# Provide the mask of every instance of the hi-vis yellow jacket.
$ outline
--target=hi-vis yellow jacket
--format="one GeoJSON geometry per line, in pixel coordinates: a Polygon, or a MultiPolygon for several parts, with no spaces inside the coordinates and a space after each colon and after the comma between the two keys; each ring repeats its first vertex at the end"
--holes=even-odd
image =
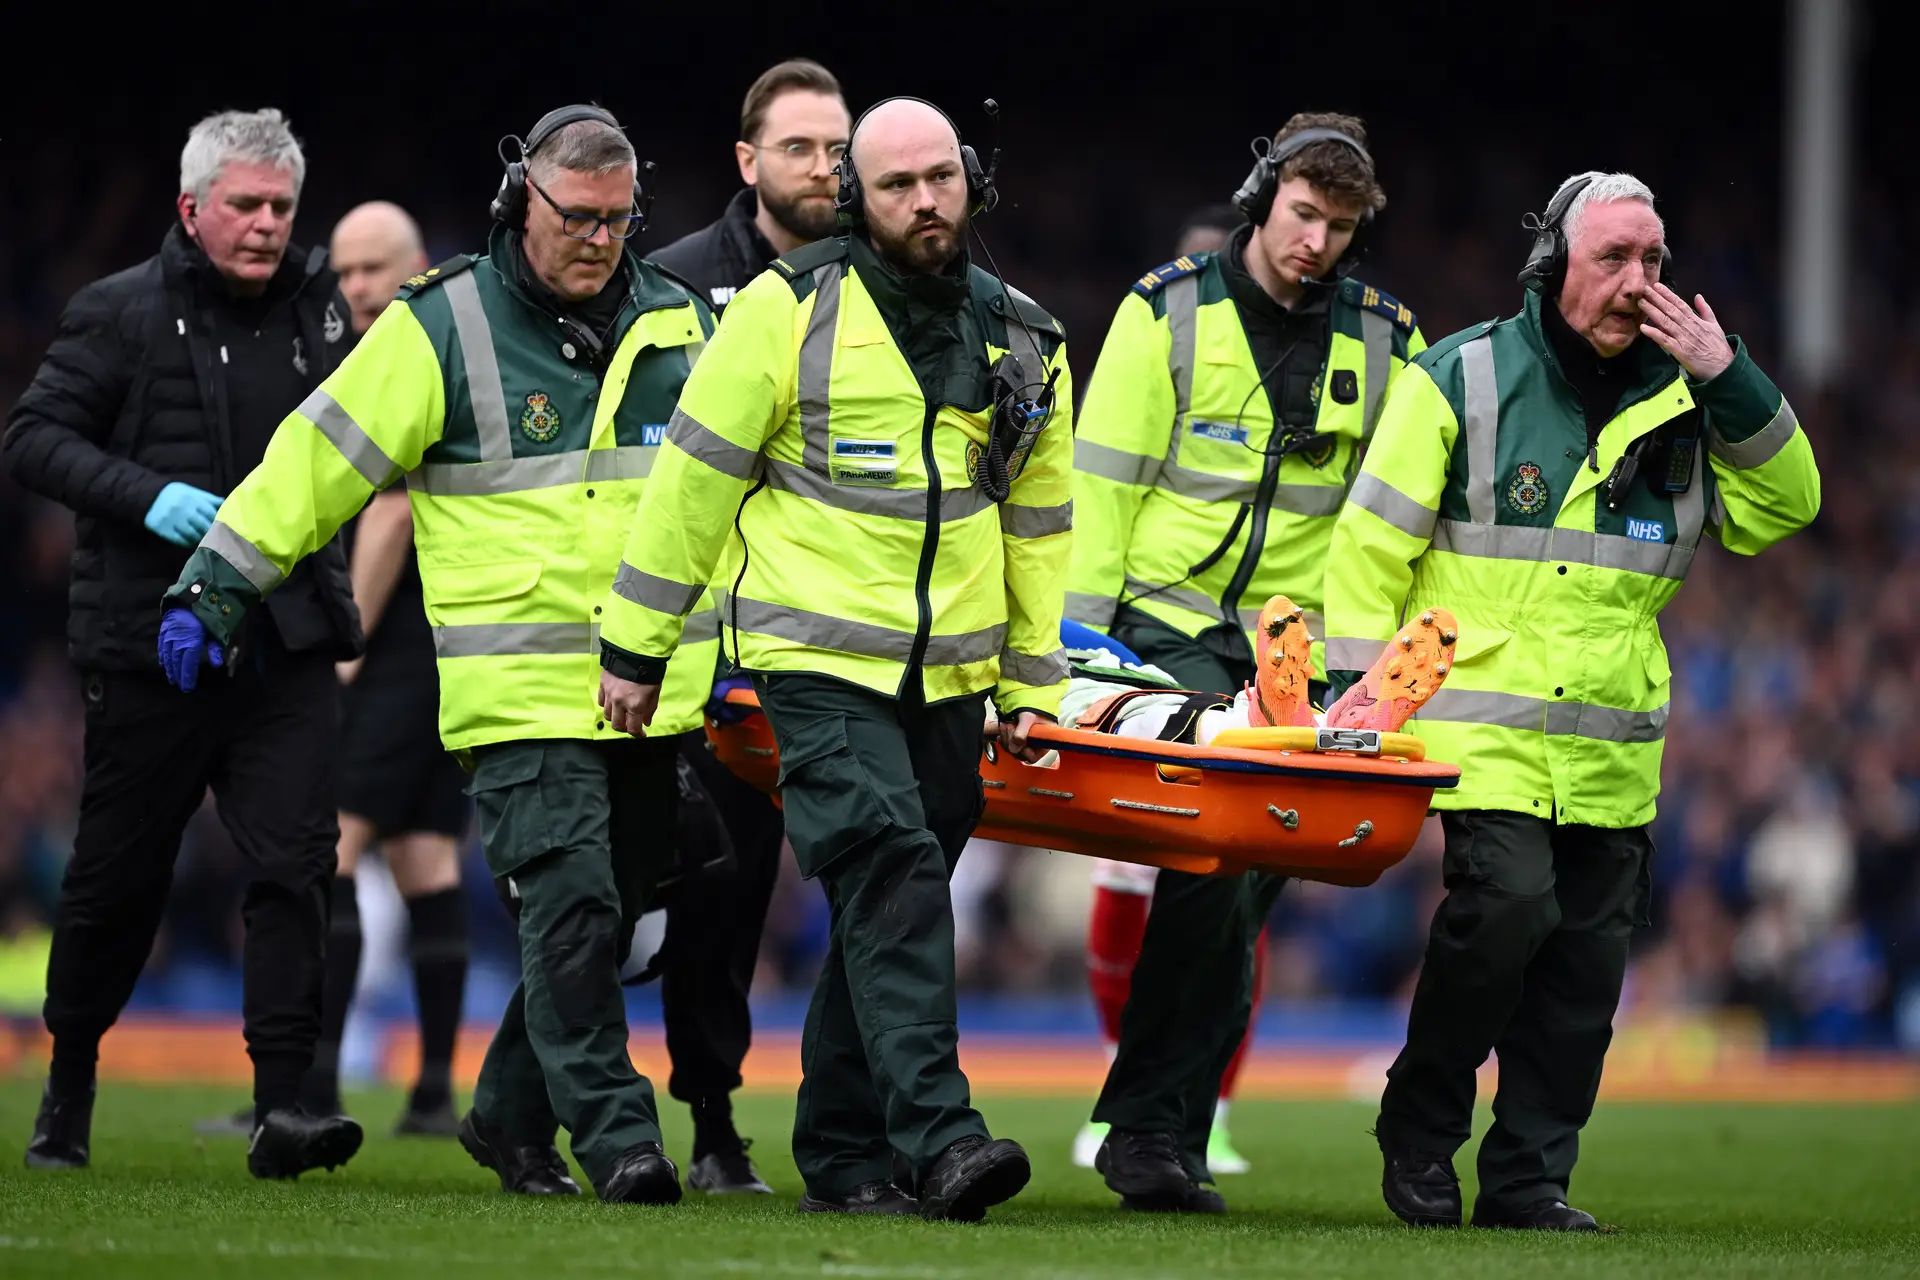
{"type": "Polygon", "coordinates": [[[1594,464],[1588,465],[1584,411],[1542,327],[1542,299],[1530,291],[1520,315],[1455,334],[1422,356],[1393,389],[1371,450],[1335,530],[1328,579],[1328,658],[1335,697],[1372,663],[1405,616],[1443,605],[1459,618],[1458,645],[1445,684],[1409,724],[1434,758],[1461,766],[1460,786],[1434,795],[1435,808],[1509,810],[1571,824],[1625,829],[1654,816],[1669,703],[1670,665],[1656,619],[1684,581],[1704,532],[1739,554],[1754,554],[1812,521],[1820,505],[1820,482],[1812,451],[1791,407],[1735,338],[1734,364],[1706,383],[1695,382],[1648,339],[1631,346],[1621,405],[1599,434],[1594,464]],[[1635,477],[1607,499],[1608,481],[1631,445],[1647,440],[1635,477]]]}
{"type": "MultiPolygon", "coordinates": [[[[630,254],[622,257],[630,295],[615,324],[611,359],[602,370],[510,276],[505,231],[496,230],[491,256],[457,258],[409,281],[340,367],[277,430],[260,465],[231,493],[167,600],[191,606],[214,638],[229,642],[249,610],[380,490],[404,476],[411,500],[418,562],[437,652],[442,740],[450,751],[501,741],[547,738],[626,738],[603,724],[597,705],[600,609],[678,394],[713,325],[704,303],[630,254]]],[[[698,727],[718,656],[718,620],[707,601],[668,676],[655,731],[677,733],[698,727]]]]}
{"type": "Polygon", "coordinates": [[[917,670],[927,704],[992,690],[1001,710],[1056,711],[1069,674],[1058,631],[1070,539],[1071,402],[1063,330],[1036,305],[981,270],[903,281],[861,241],[841,237],[786,255],[734,298],[702,362],[686,385],[608,601],[603,634],[609,670],[671,654],[705,584],[716,582],[728,654],[749,671],[822,673],[889,696],[902,696],[917,670]],[[1005,503],[995,505],[973,481],[970,463],[989,438],[988,368],[1009,349],[1034,372],[1039,357],[1059,372],[1056,407],[1005,503]]]}
{"type": "Polygon", "coordinates": [[[1191,636],[1228,623],[1251,631],[1266,599],[1283,592],[1307,613],[1316,674],[1322,674],[1322,584],[1335,520],[1390,385],[1425,344],[1409,309],[1360,280],[1343,280],[1328,302],[1328,353],[1317,386],[1314,448],[1281,455],[1275,415],[1225,277],[1222,254],[1194,254],[1147,273],[1124,298],[1105,339],[1081,412],[1075,455],[1076,535],[1066,616],[1105,632],[1124,604],[1191,636]]]}

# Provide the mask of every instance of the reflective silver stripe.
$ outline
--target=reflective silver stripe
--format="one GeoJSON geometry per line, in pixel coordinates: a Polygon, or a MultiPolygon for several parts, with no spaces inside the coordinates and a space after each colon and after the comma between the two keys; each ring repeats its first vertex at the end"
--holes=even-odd
{"type": "Polygon", "coordinates": [[[1344,637],[1328,637],[1325,642],[1325,665],[1329,671],[1367,671],[1385,647],[1385,641],[1344,637]]]}
{"type": "MultiPolygon", "coordinates": [[[[777,604],[721,595],[720,609],[727,622],[741,631],[766,635],[817,648],[904,663],[911,658],[915,633],[777,604]]],[[[1005,622],[973,632],[929,637],[923,660],[928,665],[957,665],[980,662],[997,656],[1004,644],[1005,622]]]]}
{"type": "MultiPolygon", "coordinates": [[[[1257,496],[1258,484],[1257,480],[1243,480],[1192,470],[1169,463],[1162,468],[1157,483],[1160,488],[1200,501],[1249,503],[1257,496]]],[[[1345,499],[1345,490],[1341,484],[1317,485],[1283,484],[1275,486],[1270,504],[1272,509],[1305,516],[1328,516],[1337,514],[1345,499]]]]}
{"type": "Polygon", "coordinates": [[[1676,530],[1676,539],[1662,572],[1662,576],[1682,581],[1686,577],[1703,529],[1706,515],[1705,484],[1705,467],[1701,450],[1695,449],[1690,480],[1687,490],[1672,501],[1676,530]]]}
{"type": "Polygon", "coordinates": [[[1708,447],[1716,458],[1737,469],[1749,469],[1762,466],[1778,454],[1798,428],[1797,416],[1788,402],[1783,398],[1778,410],[1768,425],[1747,439],[1737,442],[1730,442],[1724,439],[1716,428],[1708,433],[1708,447]]]}
{"type": "Polygon", "coordinates": [[[659,446],[622,445],[612,449],[591,450],[587,455],[586,479],[590,481],[606,481],[640,479],[648,477],[658,456],[659,446]]]}
{"type": "Polygon", "coordinates": [[[614,594],[639,606],[675,616],[687,615],[694,609],[704,588],[697,584],[690,585],[647,573],[623,561],[619,564],[612,586],[614,594]]]}
{"type": "MultiPolygon", "coordinates": [[[[1310,639],[1323,637],[1325,630],[1324,616],[1316,612],[1303,610],[1303,619],[1310,639]]],[[[1261,608],[1251,607],[1242,607],[1238,610],[1239,620],[1244,630],[1253,631],[1258,627],[1261,608]]]]}
{"type": "Polygon", "coordinates": [[[1722,536],[1727,515],[1724,497],[1716,485],[1710,509],[1708,513],[1708,526],[1716,538],[1722,536]]]}
{"type": "Polygon", "coordinates": [[[1464,406],[1468,469],[1466,492],[1469,517],[1475,524],[1492,525],[1495,518],[1495,471],[1497,455],[1498,389],[1490,338],[1483,336],[1459,347],[1464,386],[1464,406]]]}
{"type": "Polygon", "coordinates": [[[237,570],[262,596],[271,591],[283,581],[285,576],[272,562],[249,541],[220,520],[214,520],[199,545],[215,553],[237,570]]]}
{"type": "Polygon", "coordinates": [[[1002,680],[1029,687],[1047,687],[1068,679],[1070,673],[1068,661],[1064,649],[1058,649],[1048,654],[1039,656],[1029,655],[1011,648],[1003,648],[1000,654],[1000,676],[1002,680]]]}
{"type": "Polygon", "coordinates": [[[1428,539],[1432,537],[1438,516],[1437,510],[1421,504],[1373,474],[1364,472],[1355,480],[1349,496],[1351,502],[1377,516],[1393,527],[1415,538],[1428,539]]]}
{"type": "Polygon", "coordinates": [[[1003,533],[1013,537],[1033,539],[1071,531],[1073,503],[1069,501],[1055,506],[1037,507],[1006,503],[1000,505],[1000,522],[1003,533]]]}
{"type": "Polygon", "coordinates": [[[703,337],[684,345],[683,350],[686,356],[690,370],[696,365],[698,360],[703,353],[707,340],[703,337]]]}
{"type": "Polygon", "coordinates": [[[488,496],[527,491],[582,482],[588,462],[588,450],[575,450],[557,454],[474,463],[440,463],[424,465],[408,475],[408,487],[437,497],[458,496],[488,496]]]}
{"type": "Polygon", "coordinates": [[[1645,713],[1576,702],[1546,700],[1498,692],[1440,689],[1416,716],[1419,720],[1473,723],[1542,733],[1551,736],[1571,736],[1620,743],[1648,743],[1662,740],[1669,715],[1668,703],[1645,713]]]}
{"type": "Polygon", "coordinates": [[[1165,461],[1170,466],[1176,462],[1190,415],[1197,354],[1197,304],[1198,276],[1190,274],[1174,281],[1165,288],[1166,312],[1170,336],[1169,363],[1175,402],[1172,430],[1165,461]]]}
{"type": "Polygon", "coordinates": [[[593,652],[598,634],[597,626],[582,622],[560,623],[495,623],[436,626],[433,630],[436,655],[441,658],[547,655],[575,656],[593,652]]]}
{"type": "MultiPolygon", "coordinates": [[[[894,489],[834,484],[830,479],[803,466],[767,458],[765,479],[769,488],[790,493],[844,511],[924,522],[927,509],[927,490],[923,488],[894,489]]],[[[977,486],[969,485],[963,488],[943,489],[940,496],[940,520],[944,523],[965,519],[995,505],[977,486]]]]}
{"type": "Polygon", "coordinates": [[[1127,598],[1124,602],[1130,604],[1151,601],[1160,601],[1224,620],[1228,620],[1220,603],[1199,590],[1178,586],[1161,586],[1127,576],[1125,583],[1127,598]]]}
{"type": "Polygon", "coordinates": [[[834,262],[815,271],[814,303],[798,355],[797,395],[803,436],[803,466],[819,474],[827,475],[830,443],[830,387],[843,266],[834,262]]]}
{"type": "Polygon", "coordinates": [[[376,489],[384,489],[400,474],[400,468],[323,387],[318,387],[299,406],[298,412],[311,420],[322,435],[331,442],[346,461],[376,489]]]}
{"type": "Polygon", "coordinates": [[[1076,438],[1074,442],[1074,468],[1085,474],[1126,484],[1151,485],[1155,483],[1163,463],[1163,459],[1128,452],[1083,438],[1076,438]]]}
{"type": "Polygon", "coordinates": [[[670,419],[667,435],[674,445],[711,468],[737,479],[752,480],[759,476],[762,454],[733,443],[700,423],[681,408],[676,407],[670,419]]]}
{"type": "Polygon", "coordinates": [[[1364,378],[1363,439],[1370,439],[1374,431],[1389,379],[1393,329],[1393,322],[1378,312],[1367,310],[1360,314],[1364,355],[1364,378]]]}
{"type": "Polygon", "coordinates": [[[443,287],[453,315],[466,374],[469,397],[478,433],[480,454],[483,461],[502,461],[512,458],[512,444],[502,384],[490,327],[473,275],[470,270],[449,278],[443,287]]]}
{"type": "Polygon", "coordinates": [[[717,609],[711,607],[687,616],[680,641],[683,646],[713,641],[720,639],[722,625],[721,616],[717,609]]]}
{"type": "Polygon", "coordinates": [[[1083,592],[1068,591],[1065,595],[1064,617],[1069,620],[1094,628],[1104,630],[1111,627],[1119,602],[1113,597],[1083,592]]]}
{"type": "MultiPolygon", "coordinates": [[[[1695,549],[1694,545],[1669,544],[1574,529],[1474,524],[1443,519],[1436,522],[1431,549],[1470,557],[1546,563],[1554,561],[1684,580],[1695,549]]],[[[1698,526],[1692,534],[1697,545],[1698,526]]]]}

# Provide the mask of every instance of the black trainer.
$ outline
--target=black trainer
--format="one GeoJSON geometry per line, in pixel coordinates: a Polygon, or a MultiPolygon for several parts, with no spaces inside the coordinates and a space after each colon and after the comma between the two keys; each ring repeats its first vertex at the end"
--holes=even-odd
{"type": "Polygon", "coordinates": [[[921,1204],[891,1181],[876,1181],[860,1186],[844,1198],[834,1199],[816,1197],[809,1192],[803,1194],[798,1203],[798,1211],[809,1213],[838,1213],[858,1215],[917,1215],[921,1204]]]}
{"type": "Polygon", "coordinates": [[[714,1150],[696,1158],[689,1167],[686,1182],[690,1189],[710,1194],[773,1194],[772,1189],[759,1175],[748,1154],[752,1141],[737,1138],[725,1148],[714,1150]]]}
{"type": "Polygon", "coordinates": [[[364,1136],[360,1124],[345,1116],[316,1117],[295,1109],[283,1108],[270,1111],[256,1126],[248,1147],[247,1166],[255,1178],[288,1180],[316,1168],[333,1169],[347,1163],[360,1147],[364,1136]]]}
{"type": "Polygon", "coordinates": [[[1095,1167],[1109,1188],[1133,1203],[1129,1207],[1143,1211],[1178,1211],[1185,1207],[1195,1182],[1182,1161],[1179,1146],[1174,1134],[1166,1131],[1136,1132],[1111,1129],[1096,1154],[1095,1167]]]}
{"type": "Polygon", "coordinates": [[[455,1137],[459,1132],[460,1122],[454,1111],[451,1101],[447,1100],[434,1107],[418,1107],[411,1103],[396,1123],[393,1132],[397,1136],[455,1137]]]}
{"type": "Polygon", "coordinates": [[[514,1146],[472,1108],[458,1124],[456,1135],[461,1145],[475,1162],[498,1175],[503,1191],[513,1194],[540,1196],[568,1196],[581,1194],[581,1190],[568,1171],[554,1144],[514,1146]]]}
{"type": "Polygon", "coordinates": [[[90,1160],[90,1127],[96,1088],[90,1083],[85,1093],[64,1097],[56,1095],[50,1080],[44,1088],[31,1139],[25,1150],[25,1166],[31,1169],[74,1169],[87,1167],[90,1160]]]}
{"type": "Polygon", "coordinates": [[[677,1168],[656,1141],[636,1143],[617,1158],[613,1170],[598,1191],[602,1202],[656,1205],[671,1205],[681,1201],[682,1191],[677,1168]]]}
{"type": "Polygon", "coordinates": [[[1012,1140],[974,1136],[955,1141],[938,1157],[923,1184],[919,1212],[925,1220],[980,1221],[991,1206],[1007,1201],[1025,1187],[1031,1176],[1031,1165],[1023,1148],[1012,1140]]]}
{"type": "Polygon", "coordinates": [[[1558,1198],[1545,1198],[1517,1210],[1499,1208],[1477,1200],[1472,1218],[1472,1225],[1477,1228],[1580,1232],[1596,1232],[1601,1229],[1595,1218],[1586,1212],[1570,1206],[1558,1198]]]}
{"type": "Polygon", "coordinates": [[[1416,1227],[1460,1227],[1462,1206],[1459,1182],[1450,1157],[1437,1152],[1382,1144],[1383,1164],[1382,1190],[1385,1203],[1403,1222],[1416,1227]]]}

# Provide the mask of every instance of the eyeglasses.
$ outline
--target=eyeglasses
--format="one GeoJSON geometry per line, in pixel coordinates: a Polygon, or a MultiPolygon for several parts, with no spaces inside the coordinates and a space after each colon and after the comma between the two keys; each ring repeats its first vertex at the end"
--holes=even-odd
{"type": "Polygon", "coordinates": [[[788,162],[797,166],[806,162],[823,152],[830,163],[837,165],[847,151],[847,143],[840,142],[824,145],[812,141],[796,140],[781,144],[771,145],[752,144],[756,151],[774,151],[780,153],[788,162]]]}
{"type": "Polygon", "coordinates": [[[526,183],[559,214],[563,221],[563,233],[570,237],[585,240],[591,239],[603,225],[612,240],[625,240],[638,232],[642,220],[635,211],[606,217],[590,213],[569,211],[561,208],[554,199],[529,177],[526,183]]]}

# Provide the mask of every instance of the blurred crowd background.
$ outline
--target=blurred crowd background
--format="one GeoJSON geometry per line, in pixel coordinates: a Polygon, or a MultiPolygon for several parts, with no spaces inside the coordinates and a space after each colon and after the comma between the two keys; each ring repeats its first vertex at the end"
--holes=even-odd
{"type": "MultiPolygon", "coordinates": [[[[1899,136],[1913,103],[1885,31],[1893,5],[1857,5],[1843,372],[1823,386],[1797,386],[1782,365],[1784,151],[1785,9],[1769,2],[1689,16],[1688,7],[1594,3],[1559,12],[1492,3],[1474,21],[1416,11],[1403,22],[1224,6],[1172,30],[1112,23],[1062,36],[1071,14],[992,10],[918,34],[854,4],[831,34],[816,20],[747,33],[650,15],[628,41],[531,62],[550,19],[478,3],[399,33],[392,13],[354,3],[330,7],[329,28],[277,42],[171,29],[185,74],[170,75],[150,43],[88,49],[103,94],[35,112],[0,141],[0,403],[11,404],[38,364],[63,303],[79,286],[154,253],[171,218],[180,143],[193,120],[219,107],[281,106],[308,147],[309,175],[296,240],[323,243],[337,215],[366,198],[393,198],[416,213],[435,259],[481,246],[500,133],[524,131],[544,108],[584,96],[612,107],[662,174],[644,252],[718,216],[736,184],[731,155],[741,93],[762,67],[794,53],[821,58],[843,79],[853,108],[894,92],[939,99],[975,142],[993,143],[977,100],[992,94],[1004,110],[1001,208],[980,225],[1007,275],[1065,321],[1078,382],[1090,376],[1108,318],[1133,279],[1167,258],[1185,215],[1229,196],[1247,168],[1246,140],[1302,108],[1363,114],[1390,200],[1363,275],[1413,308],[1429,340],[1517,308],[1523,212],[1542,207],[1559,177],[1587,167],[1630,169],[1656,189],[1684,290],[1702,293],[1792,397],[1823,466],[1826,508],[1812,530],[1754,562],[1711,548],[1662,620],[1676,674],[1657,842],[1655,927],[1638,939],[1628,1013],[1752,1011],[1776,1045],[1920,1047],[1920,453],[1920,189],[1899,136]]],[[[79,791],[81,710],[63,639],[71,518],[0,480],[0,1010],[29,1018],[79,791]]],[[[1367,891],[1296,885],[1276,909],[1268,988],[1277,1002],[1393,1003],[1409,992],[1440,883],[1432,831],[1412,857],[1367,891]]],[[[1065,1010],[1081,989],[1088,863],[1070,856],[977,845],[954,884],[966,986],[1065,1010]]],[[[209,810],[190,829],[162,934],[135,1007],[237,1007],[239,859],[209,810]]],[[[824,904],[788,865],[770,919],[756,996],[805,991],[824,945],[824,904]]],[[[509,921],[494,903],[475,844],[468,852],[476,931],[476,1001],[515,966],[509,921]]],[[[361,872],[370,930],[393,898],[377,866],[361,872]]],[[[402,987],[399,959],[372,946],[367,982],[402,987]]],[[[25,90],[74,72],[52,52],[25,90]]]]}

